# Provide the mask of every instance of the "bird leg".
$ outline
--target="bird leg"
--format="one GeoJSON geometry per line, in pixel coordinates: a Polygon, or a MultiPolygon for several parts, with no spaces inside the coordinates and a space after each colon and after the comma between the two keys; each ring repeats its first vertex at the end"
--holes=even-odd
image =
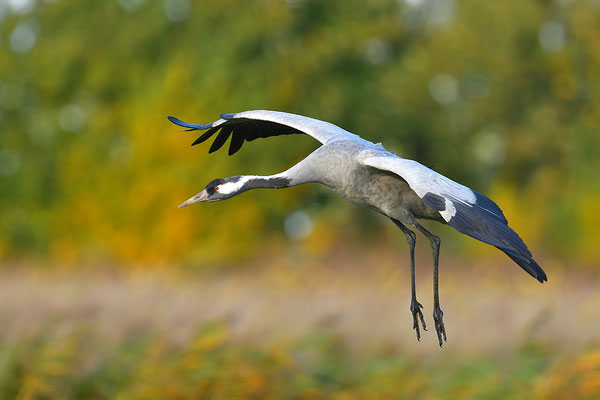
{"type": "Polygon", "coordinates": [[[392,219],[393,222],[402,230],[405,235],[409,245],[410,255],[411,288],[411,303],[410,308],[413,318],[413,328],[416,332],[417,339],[420,341],[420,333],[419,318],[421,322],[423,330],[426,331],[426,326],[423,315],[421,310],[422,306],[416,299],[415,278],[415,264],[414,257],[416,238],[416,234],[410,230],[398,220],[392,219]]]}
{"type": "Polygon", "coordinates": [[[435,236],[421,225],[417,223],[415,225],[430,241],[433,252],[433,279],[434,301],[434,305],[433,316],[440,347],[442,347],[443,341],[446,341],[446,333],[443,318],[443,313],[439,305],[438,277],[439,257],[439,250],[441,241],[439,237],[435,236]]]}

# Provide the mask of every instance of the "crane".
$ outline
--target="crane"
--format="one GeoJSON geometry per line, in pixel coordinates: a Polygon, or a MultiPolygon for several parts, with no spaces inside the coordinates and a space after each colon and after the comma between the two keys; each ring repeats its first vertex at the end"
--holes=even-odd
{"type": "Polygon", "coordinates": [[[377,211],[390,219],[404,234],[409,245],[411,286],[411,298],[410,309],[417,340],[421,340],[420,325],[426,330],[421,304],[416,300],[414,251],[415,253],[416,233],[405,225],[413,226],[429,240],[433,254],[433,318],[440,348],[447,337],[439,301],[438,278],[440,239],[422,226],[417,219],[433,220],[449,225],[464,234],[500,249],[518,265],[541,283],[548,280],[546,274],[533,258],[531,253],[521,238],[510,227],[501,209],[489,198],[438,173],[414,160],[406,159],[386,150],[380,143],[374,144],[331,123],[303,116],[277,111],[254,110],[230,114],[222,114],[217,121],[207,124],[189,124],[171,116],[167,119],[189,131],[206,131],[193,142],[192,146],[203,142],[216,135],[208,153],[218,151],[231,136],[228,154],[234,155],[246,141],[275,136],[293,134],[307,134],[323,144],[301,161],[283,172],[268,176],[244,175],[214,179],[200,192],[180,205],[182,207],[199,202],[211,202],[225,200],[251,189],[262,188],[284,188],[307,183],[319,183],[328,186],[337,194],[351,203],[377,211]]]}

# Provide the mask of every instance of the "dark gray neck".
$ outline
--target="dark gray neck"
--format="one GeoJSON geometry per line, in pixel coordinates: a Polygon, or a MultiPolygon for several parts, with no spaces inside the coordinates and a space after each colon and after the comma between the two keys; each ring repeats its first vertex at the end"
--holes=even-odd
{"type": "Polygon", "coordinates": [[[245,181],[242,186],[242,191],[259,188],[284,188],[292,186],[291,179],[274,175],[276,176],[249,176],[241,177],[241,179],[245,181]]]}
{"type": "Polygon", "coordinates": [[[273,175],[267,176],[247,175],[229,178],[227,183],[220,186],[223,193],[234,193],[238,194],[247,190],[261,188],[284,188],[311,182],[321,182],[309,160],[310,156],[286,171],[273,175]]]}
{"type": "Polygon", "coordinates": [[[219,185],[219,193],[225,196],[231,197],[251,189],[264,188],[283,188],[293,186],[291,180],[281,173],[276,175],[268,176],[258,176],[252,175],[236,176],[227,178],[225,183],[219,185]]]}

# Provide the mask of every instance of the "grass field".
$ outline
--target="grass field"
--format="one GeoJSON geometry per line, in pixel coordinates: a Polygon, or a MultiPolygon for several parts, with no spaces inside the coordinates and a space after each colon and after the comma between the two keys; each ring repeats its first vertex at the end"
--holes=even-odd
{"type": "MultiPolygon", "coordinates": [[[[508,262],[462,266],[458,260],[443,262],[441,296],[449,342],[440,350],[431,328],[418,343],[410,326],[408,269],[394,264],[392,257],[375,258],[333,255],[315,265],[299,265],[285,255],[266,265],[254,265],[220,272],[202,273],[168,269],[75,269],[5,268],[0,274],[0,399],[39,399],[201,399],[387,399],[391,398],[456,399],[600,399],[600,278],[590,273],[571,274],[546,262],[549,283],[541,285],[508,262]]],[[[426,321],[432,327],[430,271],[426,263],[419,263],[418,299],[424,304],[426,321]]]]}

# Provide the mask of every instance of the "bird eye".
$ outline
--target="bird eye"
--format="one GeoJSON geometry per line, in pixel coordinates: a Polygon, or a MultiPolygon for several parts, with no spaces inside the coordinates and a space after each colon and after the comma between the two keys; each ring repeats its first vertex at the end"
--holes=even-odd
{"type": "Polygon", "coordinates": [[[213,189],[216,191],[220,190],[219,189],[219,187],[217,186],[213,189]]]}

